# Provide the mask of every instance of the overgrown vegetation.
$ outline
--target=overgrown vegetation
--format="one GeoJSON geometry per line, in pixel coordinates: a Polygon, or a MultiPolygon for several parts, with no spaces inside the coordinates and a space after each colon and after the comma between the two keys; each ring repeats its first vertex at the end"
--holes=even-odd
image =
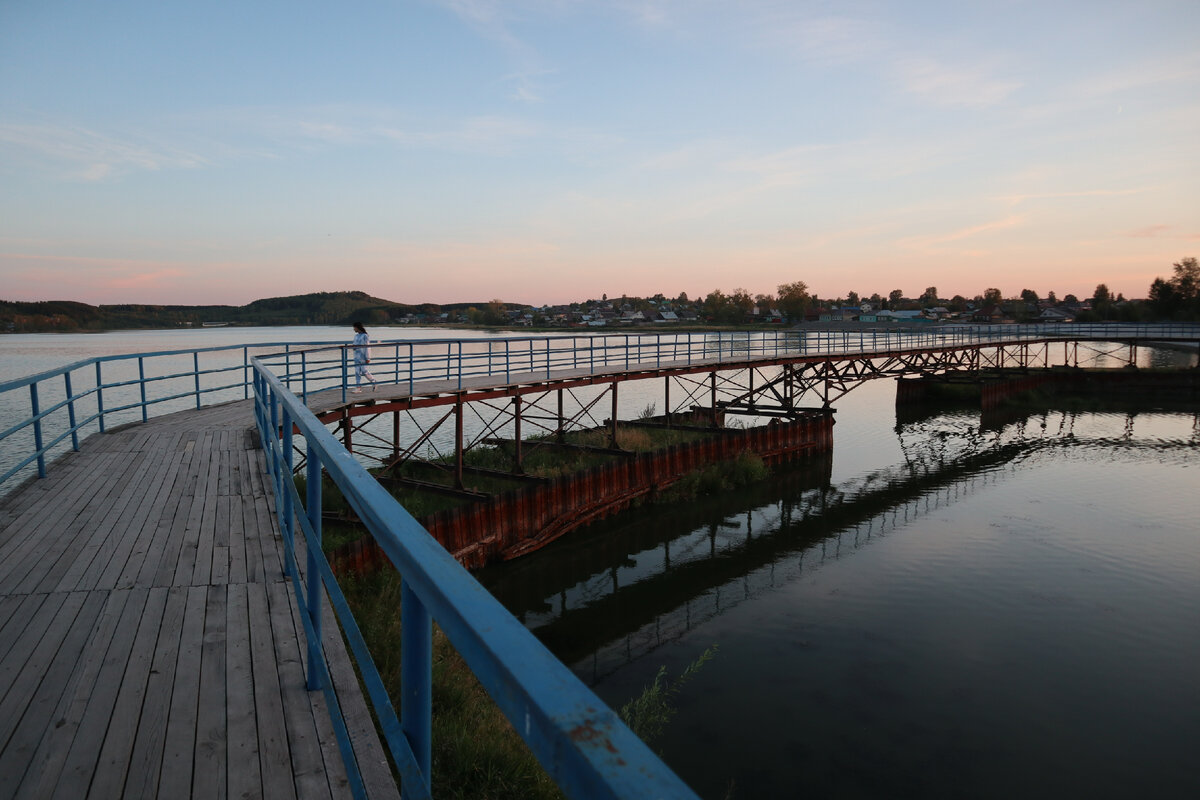
{"type": "Polygon", "coordinates": [[[711,465],[702,470],[690,473],[682,478],[667,491],[662,493],[660,499],[665,502],[674,502],[700,496],[707,496],[756,483],[767,477],[769,470],[761,458],[755,454],[745,450],[735,459],[711,465]]]}
{"type": "Polygon", "coordinates": [[[649,745],[659,738],[677,711],[675,699],[683,687],[705,664],[716,656],[718,648],[715,644],[707,649],[676,678],[669,679],[665,665],[660,667],[653,681],[639,696],[622,706],[619,713],[623,721],[644,742],[649,745]]]}
{"type": "MultiPolygon", "coordinates": [[[[442,632],[435,626],[433,637],[433,723],[432,780],[435,797],[470,799],[478,798],[547,800],[563,796],[442,632]]],[[[380,570],[365,576],[351,575],[342,580],[342,586],[391,697],[400,698],[401,642],[400,577],[392,570],[380,570]]]]}

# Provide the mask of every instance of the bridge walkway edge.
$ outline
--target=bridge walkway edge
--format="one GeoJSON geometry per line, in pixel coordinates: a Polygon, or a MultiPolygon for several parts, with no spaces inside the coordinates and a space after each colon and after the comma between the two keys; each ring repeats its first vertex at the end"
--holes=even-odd
{"type": "MultiPolygon", "coordinates": [[[[251,404],[239,402],[168,415],[88,438],[44,479],[28,481],[0,501],[0,798],[155,796],[306,798],[347,798],[351,791],[323,694],[305,689],[305,645],[293,588],[283,570],[283,549],[262,453],[253,445],[251,404]]],[[[370,797],[398,797],[398,791],[327,602],[324,646],[367,790],[370,797]]]]}

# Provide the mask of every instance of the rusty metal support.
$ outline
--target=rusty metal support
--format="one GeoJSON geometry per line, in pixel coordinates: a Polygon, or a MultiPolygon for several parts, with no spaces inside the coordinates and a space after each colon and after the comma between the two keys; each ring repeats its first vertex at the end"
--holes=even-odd
{"type": "Polygon", "coordinates": [[[559,441],[563,441],[565,434],[565,423],[564,401],[563,388],[557,389],[557,419],[556,434],[559,441]]]}
{"type": "Polygon", "coordinates": [[[343,444],[348,452],[353,453],[352,440],[352,432],[353,428],[352,419],[349,413],[349,408],[344,408],[342,411],[341,425],[343,433],[343,444]]]}
{"type": "Polygon", "coordinates": [[[399,460],[400,455],[400,435],[401,431],[400,420],[400,413],[398,409],[393,412],[393,436],[392,441],[393,445],[392,456],[393,461],[399,460]]]}
{"type": "Polygon", "coordinates": [[[717,371],[710,372],[711,398],[710,402],[711,416],[711,422],[713,427],[718,427],[717,400],[717,371]]]}
{"type": "Polygon", "coordinates": [[[610,435],[610,446],[615,449],[619,447],[618,440],[618,389],[619,383],[615,382],[611,384],[611,391],[612,395],[611,402],[610,435]]]}
{"type": "Polygon", "coordinates": [[[463,416],[464,406],[461,394],[457,394],[455,404],[455,488],[463,491],[465,485],[463,478],[464,452],[463,446],[464,434],[463,416]]]}
{"type": "Polygon", "coordinates": [[[522,399],[519,394],[513,397],[514,409],[515,451],[514,457],[515,461],[513,472],[520,474],[524,473],[523,462],[523,449],[522,428],[521,424],[522,416],[522,399]]]}
{"type": "Polygon", "coordinates": [[[669,429],[671,425],[670,383],[670,374],[664,376],[664,380],[665,384],[664,389],[664,417],[666,425],[669,429]]]}

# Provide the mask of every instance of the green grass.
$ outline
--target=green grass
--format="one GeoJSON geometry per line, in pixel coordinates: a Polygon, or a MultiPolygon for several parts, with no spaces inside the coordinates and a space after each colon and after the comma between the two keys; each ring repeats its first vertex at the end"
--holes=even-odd
{"type": "Polygon", "coordinates": [[[759,482],[766,478],[769,473],[769,469],[760,457],[748,451],[744,451],[735,459],[710,465],[702,470],[689,473],[660,495],[657,502],[676,502],[696,497],[713,495],[759,482]]]}
{"type": "MultiPolygon", "coordinates": [[[[433,794],[440,798],[469,798],[549,800],[563,796],[440,629],[435,627],[433,637],[433,794]]],[[[368,576],[350,576],[342,581],[345,594],[391,697],[400,698],[400,578],[393,570],[380,570],[368,576]]]]}

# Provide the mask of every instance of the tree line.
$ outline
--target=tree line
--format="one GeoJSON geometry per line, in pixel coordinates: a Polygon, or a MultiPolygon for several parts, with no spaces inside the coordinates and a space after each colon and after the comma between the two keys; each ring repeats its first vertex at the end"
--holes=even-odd
{"type": "Polygon", "coordinates": [[[720,323],[738,323],[752,318],[754,309],[776,309],[788,321],[801,321],[815,309],[866,308],[873,310],[909,310],[937,308],[960,314],[973,309],[1001,308],[1006,314],[1019,321],[1036,318],[1044,307],[1068,307],[1079,321],[1121,321],[1200,320],[1200,264],[1194,256],[1173,264],[1173,274],[1168,278],[1158,277],[1151,284],[1147,299],[1127,299],[1119,293],[1114,296],[1105,283],[1098,284],[1090,298],[1081,298],[1069,293],[1060,299],[1053,290],[1043,298],[1033,289],[1023,289],[1018,295],[1006,298],[999,288],[989,288],[971,298],[960,295],[942,298],[936,286],[927,287],[918,297],[910,298],[900,289],[893,289],[885,295],[877,293],[866,296],[850,290],[845,296],[821,298],[810,292],[804,280],[779,285],[775,294],[752,294],[740,288],[728,294],[718,289],[709,293],[700,304],[707,319],[720,323]]]}
{"type": "Polygon", "coordinates": [[[955,313],[998,306],[1017,322],[1034,319],[1044,307],[1069,307],[1078,321],[1125,321],[1200,320],[1200,264],[1194,256],[1175,262],[1171,276],[1154,278],[1146,299],[1126,299],[1120,294],[1113,295],[1104,282],[1097,285],[1090,299],[1068,294],[1060,299],[1053,290],[1043,298],[1033,289],[1023,289],[1017,296],[1006,298],[998,288],[988,288],[975,297],[942,297],[936,286],[928,286],[918,297],[910,298],[900,289],[863,296],[852,290],[842,297],[819,298],[800,280],[779,284],[774,293],[752,294],[740,287],[728,294],[717,288],[702,298],[690,299],[685,291],[670,299],[662,294],[576,302],[556,307],[535,307],[496,299],[484,304],[405,304],[373,297],[363,292],[326,292],[258,300],[244,306],[173,306],[127,305],[95,306],[69,301],[16,302],[0,300],[0,332],[95,330],[191,326],[213,321],[244,325],[274,325],[349,324],[353,321],[384,325],[404,321],[431,324],[460,321],[482,326],[511,325],[513,313],[528,313],[535,325],[553,324],[556,309],[580,312],[604,308],[651,312],[688,310],[697,320],[717,324],[738,324],[767,319],[776,312],[785,322],[800,322],[818,309],[868,306],[873,311],[943,308],[955,313]]]}

